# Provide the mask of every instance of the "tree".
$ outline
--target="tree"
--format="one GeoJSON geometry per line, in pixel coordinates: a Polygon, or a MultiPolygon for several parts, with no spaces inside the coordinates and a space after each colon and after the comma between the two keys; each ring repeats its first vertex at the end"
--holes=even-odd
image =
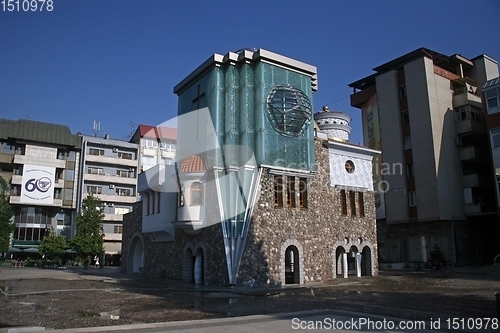
{"type": "Polygon", "coordinates": [[[40,254],[45,255],[46,259],[53,261],[58,261],[64,253],[66,245],[66,237],[63,235],[58,235],[51,230],[49,230],[45,235],[38,249],[40,254]]]}
{"type": "Polygon", "coordinates": [[[12,216],[14,215],[10,205],[7,198],[8,190],[7,184],[5,180],[0,176],[0,253],[4,253],[7,252],[10,244],[10,237],[12,233],[15,229],[15,224],[11,220],[12,216]]]}
{"type": "Polygon", "coordinates": [[[100,199],[90,194],[82,201],[82,210],[80,214],[76,219],[76,235],[71,239],[70,243],[71,247],[75,249],[82,258],[88,262],[89,258],[95,255],[100,255],[103,249],[104,237],[102,230],[102,223],[104,216],[101,210],[102,208],[102,203],[100,199]]]}

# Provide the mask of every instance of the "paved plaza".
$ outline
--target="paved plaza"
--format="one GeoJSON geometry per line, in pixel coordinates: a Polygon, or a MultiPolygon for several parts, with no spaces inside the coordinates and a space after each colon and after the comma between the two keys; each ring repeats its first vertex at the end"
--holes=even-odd
{"type": "MultiPolygon", "coordinates": [[[[86,271],[79,267],[62,269],[16,268],[2,267],[0,271],[1,307],[0,332],[17,332],[55,329],[59,332],[199,332],[228,330],[232,332],[287,332],[304,328],[311,329],[310,324],[320,322],[324,329],[334,329],[332,321],[341,322],[345,331],[367,331],[367,325],[359,328],[359,321],[376,325],[391,320],[394,324],[424,322],[425,326],[420,329],[430,330],[432,321],[440,320],[442,331],[446,326],[446,321],[455,318],[493,318],[497,316],[494,292],[500,292],[500,274],[490,266],[457,268],[437,271],[384,271],[377,277],[347,278],[322,283],[280,288],[255,289],[196,287],[192,285],[161,279],[146,279],[139,275],[121,274],[117,268],[106,267],[102,269],[90,268],[86,271]],[[358,325],[346,330],[345,324],[355,321],[358,325]]],[[[388,327],[385,331],[402,331],[388,327]]],[[[493,331],[484,329],[477,332],[493,331]]]]}

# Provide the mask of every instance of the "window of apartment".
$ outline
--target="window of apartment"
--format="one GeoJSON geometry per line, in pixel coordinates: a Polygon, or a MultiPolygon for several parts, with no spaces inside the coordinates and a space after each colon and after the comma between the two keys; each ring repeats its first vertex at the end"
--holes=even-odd
{"type": "Polygon", "coordinates": [[[20,196],[21,188],[21,187],[22,186],[18,185],[11,184],[10,193],[11,196],[20,196]]]}
{"type": "Polygon", "coordinates": [[[129,196],[133,195],[131,189],[120,188],[116,188],[116,192],[115,190],[116,195],[123,196],[129,196]]]}
{"type": "Polygon", "coordinates": [[[414,176],[413,165],[414,164],[410,163],[408,164],[407,165],[407,178],[413,178],[414,176]]]}
{"type": "Polygon", "coordinates": [[[150,139],[143,139],[142,141],[142,145],[144,148],[155,149],[158,147],[158,142],[156,140],[150,139]]]}
{"type": "Polygon", "coordinates": [[[98,194],[102,194],[102,186],[87,186],[87,193],[98,194]]]}
{"type": "Polygon", "coordinates": [[[64,169],[58,168],[56,168],[56,182],[58,182],[58,180],[63,180],[64,169]]]}
{"type": "Polygon", "coordinates": [[[287,194],[287,206],[290,207],[296,207],[295,194],[295,177],[291,176],[289,176],[286,178],[287,184],[287,188],[286,186],[287,194]]]}
{"type": "Polygon", "coordinates": [[[88,167],[88,172],[86,173],[91,174],[102,175],[104,174],[103,169],[104,168],[92,167],[88,167]]]}
{"type": "Polygon", "coordinates": [[[67,188],[65,188],[64,191],[64,200],[72,200],[73,198],[73,189],[67,188]]]}
{"type": "Polygon", "coordinates": [[[115,225],[114,228],[114,230],[113,230],[115,234],[122,234],[123,232],[123,226],[119,226],[115,225]]]}
{"type": "MultiPolygon", "coordinates": [[[[150,206],[149,199],[150,201],[150,196],[148,192],[144,192],[143,199],[143,207],[147,208],[146,209],[146,215],[150,215],[150,206]]],[[[142,198],[142,195],[141,196],[142,198]]]]}
{"type": "Polygon", "coordinates": [[[13,172],[14,175],[22,175],[23,173],[23,165],[18,165],[14,167],[13,172]]]}
{"type": "Polygon", "coordinates": [[[410,120],[409,119],[409,115],[408,111],[403,111],[402,114],[402,123],[405,124],[409,124],[410,120]]]}
{"type": "Polygon", "coordinates": [[[196,206],[203,205],[203,184],[199,182],[194,182],[191,184],[190,191],[190,205],[192,206],[196,206]]]}
{"type": "Polygon", "coordinates": [[[149,200],[150,208],[149,210],[151,214],[155,214],[155,206],[156,202],[155,198],[156,192],[152,191],[151,191],[149,196],[149,200]]]}
{"type": "Polygon", "coordinates": [[[89,148],[89,155],[102,156],[104,156],[104,151],[103,149],[89,148]]]}
{"type": "Polygon", "coordinates": [[[279,175],[275,175],[274,178],[274,206],[277,207],[283,207],[283,176],[279,175]]]}
{"type": "Polygon", "coordinates": [[[404,148],[405,152],[407,150],[411,150],[412,148],[412,146],[411,137],[405,137],[404,140],[404,148]]]}
{"type": "Polygon", "coordinates": [[[411,207],[416,206],[416,192],[414,191],[412,191],[408,193],[409,202],[409,206],[411,207]]]}
{"type": "Polygon", "coordinates": [[[307,208],[307,178],[299,178],[299,207],[302,208],[307,208]]]}
{"type": "Polygon", "coordinates": [[[11,154],[12,152],[12,148],[14,147],[9,144],[5,142],[3,142],[2,144],[1,142],[2,154],[11,154]]]}
{"type": "Polygon", "coordinates": [[[130,171],[128,170],[117,170],[116,173],[117,176],[122,177],[129,178],[130,174],[130,171]]]}
{"type": "Polygon", "coordinates": [[[493,148],[497,148],[500,147],[500,128],[497,128],[490,131],[491,141],[492,146],[493,148]]]}
{"type": "Polygon", "coordinates": [[[55,188],[54,191],[54,199],[62,199],[62,189],[58,188],[55,188]]]}
{"type": "Polygon", "coordinates": [[[65,216],[64,212],[61,212],[57,214],[57,225],[62,225],[60,226],[64,225],[64,216],[65,216]]]}
{"type": "Polygon", "coordinates": [[[132,160],[133,155],[131,154],[133,153],[119,152],[118,153],[118,158],[132,160]]]}
{"type": "Polygon", "coordinates": [[[176,145],[171,143],[161,142],[160,143],[160,149],[164,151],[173,152],[175,152],[176,149],[176,145]]]}
{"type": "Polygon", "coordinates": [[[346,192],[345,190],[341,190],[340,193],[340,202],[342,215],[347,215],[347,201],[346,192]]]}
{"type": "Polygon", "coordinates": [[[364,194],[363,192],[359,192],[358,195],[358,207],[359,215],[361,216],[365,216],[364,199],[364,194]]]}
{"type": "Polygon", "coordinates": [[[482,122],[482,114],[481,109],[480,109],[469,104],[461,106],[455,108],[455,122],[459,122],[470,119],[474,120],[478,122],[482,122]]]}
{"type": "Polygon", "coordinates": [[[404,99],[407,98],[407,90],[405,85],[399,87],[399,95],[400,99],[404,99]]]}
{"type": "Polygon", "coordinates": [[[156,194],[157,204],[157,209],[156,213],[160,213],[160,208],[161,196],[161,192],[157,192],[156,194]]]}
{"type": "Polygon", "coordinates": [[[74,180],[74,176],[75,172],[73,169],[66,169],[65,172],[65,179],[69,181],[73,181],[74,180]]]}
{"type": "Polygon", "coordinates": [[[354,216],[356,215],[356,192],[354,191],[349,191],[350,210],[351,215],[354,216]]]}
{"type": "Polygon", "coordinates": [[[500,104],[499,100],[500,90],[498,87],[496,87],[492,89],[485,90],[486,103],[488,114],[495,113],[500,111],[500,104]]]}

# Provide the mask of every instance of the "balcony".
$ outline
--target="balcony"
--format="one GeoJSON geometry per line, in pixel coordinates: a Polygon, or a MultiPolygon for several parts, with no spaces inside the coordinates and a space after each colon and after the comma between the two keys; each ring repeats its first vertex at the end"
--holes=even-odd
{"type": "Polygon", "coordinates": [[[123,215],[121,214],[106,214],[105,212],[103,220],[107,222],[122,222],[123,220],[123,215]]]}
{"type": "MultiPolygon", "coordinates": [[[[131,196],[108,195],[102,194],[94,194],[94,196],[98,197],[101,201],[106,202],[123,203],[127,203],[131,204],[136,203],[137,199],[135,195],[131,196]]],[[[84,197],[85,196],[89,195],[86,193],[84,193],[84,197]]]]}
{"type": "Polygon", "coordinates": [[[105,233],[104,238],[105,241],[122,241],[122,234],[109,233],[105,233]]]}
{"type": "Polygon", "coordinates": [[[456,123],[456,128],[457,134],[478,133],[482,134],[486,133],[486,129],[484,124],[481,123],[471,119],[467,119],[456,123]]]}
{"type": "Polygon", "coordinates": [[[11,182],[11,184],[22,184],[22,176],[20,175],[12,175],[11,182]]]}
{"type": "Polygon", "coordinates": [[[164,158],[169,158],[171,159],[175,158],[175,151],[171,151],[163,150],[161,152],[161,157],[164,158]]]}
{"type": "Polygon", "coordinates": [[[487,185],[487,181],[482,177],[476,173],[472,174],[466,175],[464,175],[462,179],[463,183],[463,188],[483,187],[487,185]]]}
{"type": "MultiPolygon", "coordinates": [[[[53,199],[53,203],[51,204],[47,204],[45,203],[39,204],[43,206],[62,207],[63,205],[63,200],[59,199],[53,199]]],[[[21,204],[21,196],[17,195],[11,195],[9,199],[9,204],[21,204]]],[[[37,203],[30,203],[30,205],[37,205],[37,203]]]]}
{"type": "Polygon", "coordinates": [[[137,181],[137,179],[136,178],[128,177],[121,177],[116,175],[102,174],[90,174],[88,173],[84,175],[84,180],[87,181],[91,181],[104,183],[117,184],[121,184],[136,185],[137,181]]]}
{"type": "Polygon", "coordinates": [[[485,152],[478,147],[476,146],[470,146],[466,147],[461,147],[459,152],[461,161],[479,161],[483,160],[487,157],[486,156],[485,152]]]}
{"type": "Polygon", "coordinates": [[[120,158],[114,157],[109,157],[94,155],[86,155],[86,160],[89,162],[94,162],[104,164],[118,165],[122,166],[133,167],[137,167],[137,160],[120,158]]]}
{"type": "Polygon", "coordinates": [[[13,162],[17,164],[31,164],[58,168],[65,169],[66,167],[66,162],[65,160],[53,159],[43,159],[43,164],[42,161],[35,158],[33,156],[21,155],[16,154],[14,157],[14,161],[13,162]]]}
{"type": "Polygon", "coordinates": [[[463,90],[456,90],[454,91],[453,100],[453,107],[455,108],[466,105],[471,105],[480,109],[482,108],[482,103],[481,98],[474,93],[465,89],[461,89],[463,90]]]}

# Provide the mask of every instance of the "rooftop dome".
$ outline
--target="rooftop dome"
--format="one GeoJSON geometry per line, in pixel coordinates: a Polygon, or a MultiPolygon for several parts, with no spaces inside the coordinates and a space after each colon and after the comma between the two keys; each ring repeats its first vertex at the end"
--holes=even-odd
{"type": "Polygon", "coordinates": [[[183,173],[198,172],[205,172],[206,168],[205,163],[203,159],[200,155],[192,155],[184,160],[181,164],[179,170],[179,172],[183,173]]]}

